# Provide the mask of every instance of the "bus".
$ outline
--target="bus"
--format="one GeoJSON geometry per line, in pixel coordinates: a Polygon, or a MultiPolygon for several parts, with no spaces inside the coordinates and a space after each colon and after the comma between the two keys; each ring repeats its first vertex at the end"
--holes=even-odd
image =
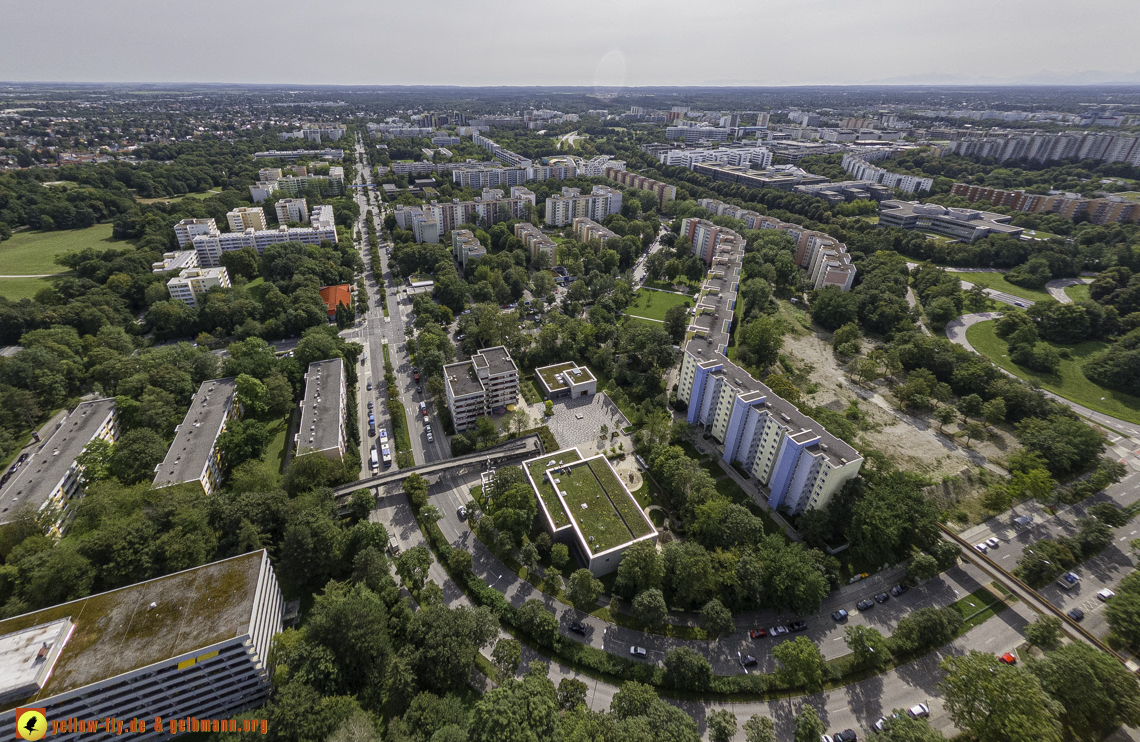
{"type": "Polygon", "coordinates": [[[371,469],[375,470],[379,468],[379,463],[377,451],[375,443],[371,446],[370,461],[370,465],[371,469]]]}
{"type": "Polygon", "coordinates": [[[381,448],[381,458],[386,469],[392,465],[392,458],[389,445],[385,443],[382,443],[381,448]]]}

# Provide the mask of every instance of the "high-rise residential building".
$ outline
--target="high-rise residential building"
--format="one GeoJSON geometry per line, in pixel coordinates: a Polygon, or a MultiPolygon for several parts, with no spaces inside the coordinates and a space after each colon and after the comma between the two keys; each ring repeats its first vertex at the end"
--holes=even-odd
{"type": "Polygon", "coordinates": [[[704,126],[671,126],[666,128],[666,140],[673,140],[680,139],[687,143],[696,143],[702,141],[724,141],[728,139],[729,132],[728,128],[720,128],[704,126]]]}
{"type": "Polygon", "coordinates": [[[978,210],[946,207],[935,204],[924,204],[895,200],[887,200],[879,203],[879,227],[895,227],[908,230],[919,229],[928,230],[969,243],[981,238],[996,234],[1018,237],[1024,232],[1024,228],[1010,225],[1011,216],[978,210]]]}
{"type": "Polygon", "coordinates": [[[573,220],[573,227],[575,235],[578,241],[585,243],[596,240],[603,244],[609,240],[620,237],[614,232],[593,220],[586,217],[578,217],[573,220]]]}
{"type": "Polygon", "coordinates": [[[505,347],[498,346],[480,350],[467,361],[444,365],[444,376],[448,407],[451,413],[456,432],[462,432],[474,426],[480,416],[505,413],[507,405],[517,404],[519,394],[519,377],[518,370],[505,347]]]}
{"type": "Polygon", "coordinates": [[[585,217],[600,221],[610,214],[620,214],[622,195],[620,191],[596,184],[590,194],[582,194],[579,188],[563,187],[560,195],[554,195],[547,198],[545,208],[545,224],[549,226],[562,227],[572,223],[575,218],[585,217]]]}
{"type": "Polygon", "coordinates": [[[296,159],[301,157],[312,158],[322,158],[328,160],[343,160],[344,150],[340,149],[321,149],[319,150],[292,150],[280,151],[274,150],[255,152],[253,156],[255,160],[260,159],[296,159]]]}
{"type": "Polygon", "coordinates": [[[769,123],[770,117],[770,113],[763,112],[757,114],[756,126],[761,127],[767,127],[769,123]]]}
{"type": "Polygon", "coordinates": [[[291,227],[281,226],[275,229],[258,230],[248,229],[243,232],[220,233],[209,219],[211,230],[199,233],[191,239],[192,245],[197,254],[199,266],[210,268],[221,266],[221,255],[225,252],[251,247],[261,254],[268,245],[293,241],[316,245],[326,240],[338,243],[333,208],[329,205],[315,206],[309,216],[310,227],[291,227]]]}
{"type": "Polygon", "coordinates": [[[17,463],[16,473],[6,473],[4,483],[0,485],[0,523],[10,523],[27,508],[50,516],[51,530],[57,535],[63,532],[74,513],[73,504],[83,495],[83,469],[76,460],[92,440],[105,440],[113,443],[118,435],[115,399],[100,399],[79,404],[49,432],[42,435],[25,461],[17,463]]]}
{"type": "Polygon", "coordinates": [[[247,229],[262,230],[267,228],[264,210],[260,207],[239,207],[227,213],[227,221],[231,232],[242,232],[247,229]]]}
{"type": "Polygon", "coordinates": [[[175,224],[173,229],[180,249],[186,248],[196,236],[213,234],[219,231],[214,218],[207,218],[203,219],[184,219],[175,224]]]}
{"type": "Polygon", "coordinates": [[[908,193],[914,193],[933,190],[933,179],[904,174],[893,173],[883,168],[872,165],[864,159],[853,154],[849,153],[843,156],[842,165],[845,170],[857,179],[870,181],[901,190],[908,193]]]}
{"type": "Polygon", "coordinates": [[[259,550],[0,621],[0,709],[0,723],[8,730],[16,724],[18,708],[42,708],[54,731],[49,731],[51,739],[66,742],[112,738],[126,732],[132,740],[167,739],[182,731],[238,731],[243,727],[234,717],[265,702],[271,691],[269,654],[272,637],[282,630],[284,603],[267,551],[259,550]],[[145,729],[131,728],[132,719],[143,722],[145,729]],[[124,728],[115,733],[114,721],[123,722],[124,728]]]}
{"type": "Polygon", "coordinates": [[[812,174],[792,165],[776,165],[763,170],[754,170],[744,165],[731,165],[716,163],[699,163],[692,166],[693,171],[710,178],[715,181],[734,183],[753,188],[772,188],[790,191],[799,185],[808,185],[828,182],[829,178],[812,174]]]}
{"type": "Polygon", "coordinates": [[[300,223],[304,224],[309,222],[309,215],[307,203],[305,198],[284,198],[276,202],[275,207],[276,214],[279,225],[286,225],[289,223],[300,223]]]}
{"type": "Polygon", "coordinates": [[[302,176],[286,175],[281,175],[276,178],[264,178],[257,183],[250,186],[251,196],[255,203],[259,203],[279,193],[292,197],[298,196],[307,188],[315,188],[323,194],[334,196],[345,195],[344,168],[339,166],[330,166],[328,175],[306,175],[302,176]]]}
{"type": "Polygon", "coordinates": [[[194,268],[198,266],[198,259],[197,252],[192,249],[164,253],[162,260],[152,263],[152,273],[161,273],[173,271],[179,271],[189,268],[194,268]]]}
{"type": "Polygon", "coordinates": [[[476,168],[452,169],[452,175],[453,183],[466,188],[496,188],[507,187],[524,184],[528,179],[528,168],[513,168],[492,167],[488,168],[476,168]]]}
{"type": "Polygon", "coordinates": [[[341,460],[346,450],[346,384],[343,358],[311,362],[305,375],[305,394],[300,404],[301,410],[300,426],[294,437],[294,456],[315,452],[334,460],[341,460]]]}
{"type": "Polygon", "coordinates": [[[755,147],[728,147],[712,149],[673,149],[662,152],[659,157],[660,162],[665,165],[686,167],[691,170],[695,164],[706,162],[715,162],[740,166],[754,166],[761,169],[770,168],[772,160],[772,152],[766,147],[759,146],[755,147]]]}
{"type": "Polygon", "coordinates": [[[452,249],[456,260],[460,263],[461,267],[465,269],[468,261],[487,255],[485,248],[470,230],[464,229],[451,230],[452,242],[452,249]]]}
{"type": "Polygon", "coordinates": [[[218,438],[232,419],[240,418],[242,411],[237,395],[235,377],[204,381],[199,388],[183,421],[175,430],[175,437],[162,463],[155,467],[154,487],[163,487],[198,481],[206,495],[212,494],[221,483],[224,452],[219,450],[217,444],[218,438]]]}
{"type": "Polygon", "coordinates": [[[625,187],[649,192],[656,197],[659,210],[664,208],[664,202],[674,200],[676,196],[676,186],[655,180],[625,169],[608,166],[605,169],[604,175],[607,179],[620,184],[625,187]]]}
{"type": "MultiPolygon", "coordinates": [[[[942,153],[977,158],[992,158],[1000,162],[1012,159],[1024,159],[1036,162],[1044,162],[1067,159],[1125,162],[1140,167],[1140,137],[1132,135],[1079,131],[1048,133],[1034,131],[993,129],[988,132],[970,129],[946,133],[953,137],[962,136],[954,141],[940,143],[942,153]]],[[[931,131],[931,138],[936,138],[935,133],[931,131]]]]}
{"type": "Polygon", "coordinates": [[[523,241],[524,246],[531,256],[532,261],[538,258],[539,254],[547,256],[547,267],[555,265],[556,243],[536,226],[525,222],[517,222],[514,227],[514,235],[523,241]]]}
{"type": "Polygon", "coordinates": [[[1027,193],[1021,190],[1006,190],[955,182],[951,190],[951,195],[960,196],[971,202],[987,201],[994,205],[1028,213],[1054,213],[1071,219],[1084,213],[1093,224],[1106,224],[1116,222],[1140,222],[1140,202],[1129,201],[1119,196],[1110,196],[1103,198],[1085,198],[1075,193],[1043,195],[1027,193]]]}
{"type": "Polygon", "coordinates": [[[178,276],[170,279],[167,283],[167,288],[172,300],[181,301],[191,307],[197,307],[208,290],[215,287],[228,288],[232,285],[225,267],[213,268],[190,268],[182,270],[178,276]]]}

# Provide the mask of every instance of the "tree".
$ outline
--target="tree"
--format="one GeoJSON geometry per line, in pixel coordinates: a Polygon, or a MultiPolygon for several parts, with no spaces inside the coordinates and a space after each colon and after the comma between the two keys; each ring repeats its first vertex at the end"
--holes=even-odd
{"type": "Polygon", "coordinates": [[[499,670],[506,675],[512,676],[516,673],[521,662],[521,646],[518,641],[509,639],[500,639],[496,644],[491,656],[492,661],[499,670]]]}
{"type": "Polygon", "coordinates": [[[427,480],[417,473],[413,473],[404,480],[404,490],[410,502],[417,510],[423,507],[427,502],[429,486],[427,480]]]}
{"type": "Polygon", "coordinates": [[[573,604],[582,607],[586,607],[594,605],[604,589],[603,584],[593,576],[590,570],[584,568],[575,571],[568,580],[567,597],[573,604]]]}
{"type": "Polygon", "coordinates": [[[994,426],[999,424],[1005,420],[1007,414],[1006,405],[1004,399],[998,397],[988,401],[983,405],[982,414],[987,424],[994,426]]]}
{"type": "Polygon", "coordinates": [[[1140,645],[1140,592],[1132,590],[1125,590],[1122,586],[1117,596],[1108,602],[1105,611],[1105,617],[1114,634],[1124,641],[1128,646],[1133,647],[1140,645]]]}
{"type": "Polygon", "coordinates": [[[635,619],[647,629],[655,629],[664,626],[668,619],[668,609],[662,593],[659,589],[651,588],[640,592],[632,601],[632,613],[635,619]]]}
{"type": "Polygon", "coordinates": [[[673,340],[675,344],[680,344],[684,339],[686,330],[688,323],[688,311],[683,305],[675,305],[666,310],[664,321],[664,328],[673,340]]]}
{"type": "Polygon", "coordinates": [[[153,479],[155,475],[155,467],[165,458],[168,446],[159,434],[148,428],[137,428],[122,435],[113,447],[108,469],[109,473],[124,484],[134,484],[153,479]]]}
{"type": "Polygon", "coordinates": [[[618,567],[615,588],[615,592],[627,599],[649,589],[660,588],[664,575],[664,568],[661,557],[654,543],[640,540],[626,551],[618,567]]]}
{"type": "Polygon", "coordinates": [[[561,571],[566,565],[569,560],[569,551],[567,545],[560,543],[552,545],[550,558],[552,566],[557,570],[561,571]]]}
{"type": "Polygon", "coordinates": [[[355,522],[366,520],[375,506],[375,497],[370,489],[363,489],[355,491],[350,499],[349,508],[349,512],[351,519],[355,522]]]}
{"type": "Polygon", "coordinates": [[[1045,468],[1036,468],[1026,471],[1015,471],[1009,486],[1010,495],[1027,496],[1040,500],[1049,500],[1054,492],[1057,484],[1045,468]]]}
{"type": "Polygon", "coordinates": [[[824,328],[833,331],[844,325],[858,320],[859,312],[859,295],[854,292],[845,292],[836,287],[827,287],[818,291],[812,303],[811,311],[813,319],[824,328]]]}
{"type": "Polygon", "coordinates": [[[530,571],[534,571],[537,567],[539,563],[539,553],[537,548],[534,543],[529,541],[520,549],[519,562],[530,571]]]}
{"type": "Polygon", "coordinates": [[[543,604],[540,600],[532,598],[519,607],[516,613],[516,625],[535,640],[544,646],[553,646],[558,639],[558,620],[543,604]]]}
{"type": "Polygon", "coordinates": [[[980,396],[976,394],[970,394],[960,399],[958,405],[958,409],[964,417],[977,417],[982,414],[984,403],[980,396]]]}
{"type": "Polygon", "coordinates": [[[418,516],[423,523],[428,524],[432,524],[436,523],[443,518],[443,515],[435,505],[429,503],[421,508],[418,516]]]}
{"type": "Polygon", "coordinates": [[[410,588],[417,591],[423,588],[431,565],[434,561],[431,552],[427,546],[420,545],[403,551],[397,559],[396,567],[397,571],[410,588]]]}
{"type": "Polygon", "coordinates": [[[910,717],[904,709],[896,709],[886,719],[883,730],[873,734],[871,738],[876,742],[943,742],[945,738],[942,733],[930,727],[926,719],[910,717]]]}
{"type": "Polygon", "coordinates": [[[113,450],[111,441],[101,438],[94,438],[86,445],[81,453],[76,458],[76,464],[82,471],[83,479],[88,482],[102,480],[110,476],[110,467],[113,450]]]}
{"type": "Polygon", "coordinates": [[[1050,651],[1042,660],[1027,661],[1026,669],[1039,680],[1044,691],[1062,706],[1060,720],[1067,736],[1079,740],[1101,740],[1122,724],[1132,727],[1140,726],[1140,687],[1135,676],[1115,659],[1082,642],[1074,642],[1050,651]]]}
{"type": "Polygon", "coordinates": [[[795,718],[793,742],[818,742],[827,729],[823,721],[819,719],[816,709],[808,704],[804,704],[795,718]]]}
{"type": "Polygon", "coordinates": [[[967,655],[951,656],[943,660],[940,666],[948,674],[938,685],[945,698],[945,705],[956,726],[974,735],[978,742],[1007,742],[1011,740],[1043,740],[1047,742],[1060,742],[1061,738],[1057,716],[1060,706],[1046,695],[1039,680],[1027,670],[1001,663],[995,655],[971,650],[967,655]]]}
{"type": "Polygon", "coordinates": [[[772,650],[772,655],[781,665],[776,674],[784,685],[791,688],[802,687],[810,691],[819,690],[823,685],[823,658],[817,646],[805,637],[801,636],[795,639],[781,643],[772,650]]]}
{"type": "Polygon", "coordinates": [[[469,734],[470,742],[536,742],[555,739],[559,725],[557,692],[549,679],[528,676],[520,681],[512,679],[485,694],[474,707],[469,734]]]}
{"type": "Polygon", "coordinates": [[[963,622],[962,614],[952,605],[942,609],[928,607],[918,609],[900,619],[891,637],[896,655],[915,654],[946,644],[956,636],[963,622]]]}
{"type": "Polygon", "coordinates": [[[972,438],[979,438],[985,435],[986,430],[983,424],[973,420],[971,420],[966,423],[964,430],[967,438],[967,445],[968,447],[972,438]]]}
{"type": "Polygon", "coordinates": [[[376,731],[375,722],[371,714],[359,709],[341,723],[329,738],[329,742],[379,742],[380,738],[376,731]]]}
{"type": "Polygon", "coordinates": [[[666,679],[672,687],[692,690],[702,690],[707,688],[712,678],[712,671],[708,660],[688,647],[684,646],[671,649],[667,652],[664,661],[666,679]]]}
{"type": "Polygon", "coordinates": [[[925,553],[916,554],[908,563],[906,575],[908,580],[915,581],[931,579],[937,576],[939,572],[939,565],[934,557],[925,553]]]}
{"type": "Polygon", "coordinates": [[[710,711],[707,717],[707,723],[710,742],[731,742],[738,730],[738,723],[735,714],[725,709],[710,711]]]}
{"type": "Polygon", "coordinates": [[[1103,439],[1091,428],[1073,416],[1055,413],[1046,419],[1030,417],[1019,422],[1015,428],[1018,439],[1026,448],[1041,455],[1050,471],[1056,475],[1068,474],[1079,470],[1095,462],[1103,449],[1103,439]]]}
{"type": "Polygon", "coordinates": [[[768,368],[778,360],[783,341],[783,328],[779,321],[770,317],[760,317],[744,325],[738,334],[738,351],[744,355],[744,362],[761,370],[768,368]]]}
{"type": "Polygon", "coordinates": [[[939,432],[942,432],[944,425],[954,422],[957,418],[958,413],[954,408],[948,405],[941,405],[935,411],[935,416],[939,423],[939,432]]]}
{"type": "Polygon", "coordinates": [[[450,550],[447,559],[449,568],[453,573],[457,573],[463,578],[470,574],[473,564],[473,558],[470,552],[459,548],[450,550]]]}
{"type": "Polygon", "coordinates": [[[745,735],[746,742],[777,742],[774,723],[771,718],[754,714],[744,723],[743,728],[745,735]]]}
{"type": "Polygon", "coordinates": [[[878,669],[889,663],[891,659],[889,640],[876,629],[860,625],[852,626],[845,626],[845,642],[853,654],[854,665],[858,668],[871,668],[878,669]]]}
{"type": "Polygon", "coordinates": [[[563,710],[568,711],[572,710],[585,703],[588,692],[588,686],[582,681],[572,678],[562,678],[559,683],[557,692],[559,707],[563,710]]]}
{"type": "Polygon", "coordinates": [[[706,632],[710,639],[716,640],[722,637],[728,636],[735,632],[735,625],[731,612],[718,600],[714,598],[704,605],[700,614],[700,625],[706,632]]]}
{"type": "Polygon", "coordinates": [[[231,469],[247,461],[261,459],[273,435],[266,424],[253,419],[232,420],[218,438],[217,445],[220,452],[224,455],[226,466],[231,469]]]}
{"type": "Polygon", "coordinates": [[[1025,628],[1025,636],[1029,643],[1044,650],[1052,650],[1058,645],[1060,638],[1062,625],[1060,619],[1054,616],[1040,615],[1034,623],[1028,624],[1025,628]]]}
{"type": "Polygon", "coordinates": [[[998,513],[1007,510],[1012,504],[1013,497],[1008,486],[1000,482],[996,482],[989,485],[981,500],[982,505],[990,512],[998,513]]]}

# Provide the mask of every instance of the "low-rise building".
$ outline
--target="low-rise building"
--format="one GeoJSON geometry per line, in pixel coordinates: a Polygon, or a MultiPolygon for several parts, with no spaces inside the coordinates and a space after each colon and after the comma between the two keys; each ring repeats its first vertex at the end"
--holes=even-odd
{"type": "Polygon", "coordinates": [[[474,426],[478,417],[505,413],[507,406],[516,404],[519,396],[519,379],[518,370],[505,347],[498,346],[479,350],[469,361],[444,365],[444,377],[448,405],[456,432],[462,432],[474,426]]]}
{"type": "Polygon", "coordinates": [[[339,284],[321,287],[320,286],[319,293],[326,306],[328,316],[331,321],[335,316],[338,305],[343,305],[351,311],[354,311],[353,288],[351,284],[339,284]]]}
{"type": "Polygon", "coordinates": [[[618,238],[619,235],[588,217],[578,217],[573,220],[573,227],[575,236],[580,242],[587,243],[596,240],[603,244],[609,240],[618,238]]]}
{"type": "Polygon", "coordinates": [[[176,271],[180,271],[184,269],[195,268],[198,266],[198,256],[195,250],[191,249],[164,253],[162,260],[152,263],[152,273],[162,273],[176,271]]]}
{"type": "Polygon", "coordinates": [[[1002,234],[1017,238],[1024,232],[1023,228],[1010,225],[1011,216],[990,212],[959,208],[950,208],[934,204],[924,204],[895,200],[889,200],[879,203],[879,227],[895,227],[908,230],[918,229],[927,230],[968,243],[995,234],[1002,234]]]}
{"type": "Polygon", "coordinates": [[[114,443],[118,433],[115,399],[100,399],[79,404],[49,433],[41,437],[27,458],[7,482],[0,486],[0,523],[12,522],[28,507],[39,513],[51,513],[52,532],[61,534],[74,514],[73,504],[83,495],[83,470],[76,460],[90,442],[99,439],[114,443]]]}
{"type": "Polygon", "coordinates": [[[242,232],[247,229],[262,230],[267,229],[264,211],[261,207],[239,207],[227,213],[227,221],[231,232],[242,232]]]}
{"type": "Polygon", "coordinates": [[[828,178],[812,174],[792,165],[778,165],[762,170],[754,170],[747,166],[715,163],[699,163],[693,165],[693,171],[710,178],[715,181],[739,184],[752,188],[772,188],[789,191],[800,185],[809,185],[829,182],[828,178]]]}
{"type": "Polygon", "coordinates": [[[205,381],[199,388],[183,421],[175,430],[175,437],[162,463],[155,467],[154,487],[171,486],[189,482],[199,482],[206,495],[212,494],[222,482],[222,461],[225,453],[219,450],[217,444],[218,438],[231,420],[240,417],[242,410],[237,396],[236,378],[231,377],[205,381]]]}
{"type": "Polygon", "coordinates": [[[49,723],[67,724],[50,736],[64,742],[115,737],[103,725],[109,719],[129,724],[133,718],[144,722],[145,730],[123,728],[133,740],[168,739],[185,723],[187,733],[204,720],[210,732],[221,731],[220,725],[267,700],[271,691],[269,654],[272,637],[282,629],[284,602],[266,550],[260,550],[0,621],[0,723],[8,730],[16,724],[18,708],[42,708],[49,723]]]}
{"type": "Polygon", "coordinates": [[[538,258],[539,254],[547,256],[547,266],[552,266],[555,262],[557,244],[547,235],[542,233],[540,229],[527,222],[517,222],[514,227],[514,235],[523,241],[524,246],[531,256],[532,261],[538,258]]]}
{"type": "Polygon", "coordinates": [[[299,429],[294,438],[294,456],[315,452],[334,460],[341,460],[346,450],[346,383],[343,359],[336,358],[310,363],[305,378],[305,394],[301,404],[301,419],[299,429]]]}
{"type": "Polygon", "coordinates": [[[181,301],[192,307],[197,307],[208,290],[215,287],[229,288],[231,284],[227,270],[224,266],[214,268],[190,268],[182,270],[177,277],[171,278],[167,283],[167,288],[172,300],[181,301]]]}
{"type": "Polygon", "coordinates": [[[569,397],[574,398],[593,395],[597,390],[597,380],[589,369],[572,361],[534,369],[535,374],[545,397],[552,400],[569,397]]]}
{"type": "Polygon", "coordinates": [[[872,181],[860,180],[854,180],[815,185],[806,185],[796,186],[792,192],[824,199],[833,205],[856,200],[872,200],[879,201],[891,198],[892,193],[890,188],[872,181]]]}
{"type": "Polygon", "coordinates": [[[309,222],[309,213],[307,203],[305,198],[284,198],[276,202],[275,208],[278,224],[285,225],[296,222],[304,224],[309,222]]]}

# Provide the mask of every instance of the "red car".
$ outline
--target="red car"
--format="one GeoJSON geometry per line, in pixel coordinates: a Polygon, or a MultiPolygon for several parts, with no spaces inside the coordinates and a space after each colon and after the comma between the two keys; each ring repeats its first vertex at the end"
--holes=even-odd
{"type": "Polygon", "coordinates": [[[1005,664],[1010,665],[1015,665],[1017,662],[1017,656],[1010,652],[1007,652],[999,657],[999,661],[1005,664]]]}
{"type": "Polygon", "coordinates": [[[753,639],[763,638],[768,636],[768,632],[764,629],[754,629],[749,631],[749,636],[753,639]]]}

